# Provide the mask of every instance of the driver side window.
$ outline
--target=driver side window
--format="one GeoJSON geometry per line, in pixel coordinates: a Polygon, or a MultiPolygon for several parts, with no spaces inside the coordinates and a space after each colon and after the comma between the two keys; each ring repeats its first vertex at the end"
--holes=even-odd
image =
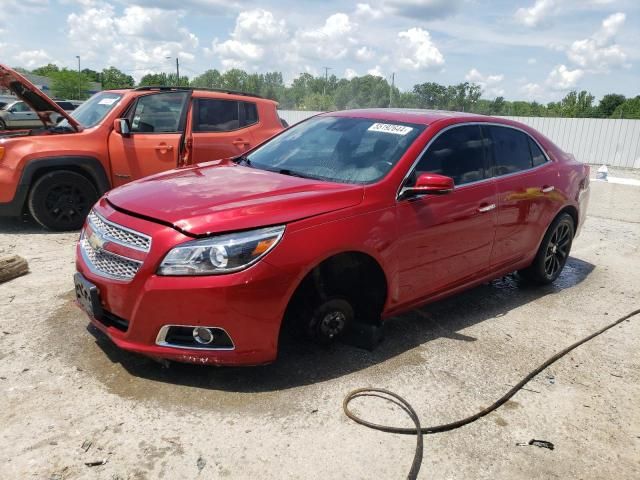
{"type": "Polygon", "coordinates": [[[183,127],[183,112],[188,94],[187,92],[169,92],[167,93],[156,93],[140,97],[136,103],[131,122],[131,133],[178,133],[182,131],[183,127]]]}
{"type": "Polygon", "coordinates": [[[418,163],[413,175],[414,179],[423,173],[435,173],[453,178],[455,185],[462,185],[486,178],[487,174],[485,166],[486,144],[479,125],[469,125],[451,128],[440,134],[430,146],[418,163]]]}

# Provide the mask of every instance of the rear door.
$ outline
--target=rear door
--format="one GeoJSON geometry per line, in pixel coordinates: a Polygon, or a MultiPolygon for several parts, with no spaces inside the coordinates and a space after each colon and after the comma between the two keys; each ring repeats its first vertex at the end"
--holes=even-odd
{"type": "Polygon", "coordinates": [[[421,173],[430,172],[452,177],[455,185],[454,192],[441,195],[425,195],[398,201],[397,206],[397,253],[400,283],[400,303],[409,303],[450,288],[480,275],[488,269],[495,231],[497,202],[495,182],[487,176],[486,144],[479,125],[463,125],[449,128],[436,137],[422,157],[407,181],[409,186],[421,173]]]}
{"type": "Polygon", "coordinates": [[[557,193],[553,184],[553,162],[549,161],[536,142],[524,131],[506,126],[491,125],[483,127],[489,141],[489,150],[492,155],[491,175],[495,178],[498,195],[498,208],[496,233],[491,262],[493,267],[498,268],[517,262],[536,251],[539,242],[551,219],[554,197],[557,193]]]}
{"type": "Polygon", "coordinates": [[[126,114],[131,126],[131,133],[126,137],[112,130],[109,137],[109,151],[111,162],[112,184],[117,186],[136,179],[171,169],[177,167],[186,121],[186,109],[190,96],[190,91],[172,91],[153,93],[138,97],[126,114]]]}
{"type": "Polygon", "coordinates": [[[191,158],[190,163],[196,163],[237,156],[251,148],[254,143],[254,137],[251,130],[259,121],[256,104],[250,101],[228,100],[224,99],[199,97],[194,99],[192,111],[190,139],[188,141],[190,148],[191,158]]]}

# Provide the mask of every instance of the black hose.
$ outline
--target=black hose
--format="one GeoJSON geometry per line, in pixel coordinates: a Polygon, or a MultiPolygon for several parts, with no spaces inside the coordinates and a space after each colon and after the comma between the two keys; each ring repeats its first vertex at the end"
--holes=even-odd
{"type": "Polygon", "coordinates": [[[431,434],[449,431],[462,427],[473,422],[497,409],[511,398],[525,385],[538,374],[571,351],[599,335],[628,319],[640,313],[640,309],[637,309],[567,347],[554,355],[533,370],[505,394],[491,405],[472,415],[454,422],[428,427],[421,427],[419,417],[409,402],[400,396],[388,390],[379,388],[359,388],[348,393],[343,402],[343,409],[346,416],[357,423],[373,429],[389,433],[417,435],[416,447],[413,461],[407,479],[412,480],[416,479],[421,466],[423,455],[423,435],[431,434]],[[389,426],[375,423],[365,420],[353,413],[349,408],[350,402],[356,398],[366,396],[378,397],[397,405],[410,417],[415,426],[411,428],[389,426]]]}

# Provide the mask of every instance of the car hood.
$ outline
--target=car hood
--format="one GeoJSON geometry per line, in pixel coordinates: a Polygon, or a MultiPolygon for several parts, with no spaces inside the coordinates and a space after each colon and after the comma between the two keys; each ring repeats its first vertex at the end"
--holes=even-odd
{"type": "Polygon", "coordinates": [[[254,228],[285,223],[357,205],[363,200],[364,188],[360,185],[345,184],[307,179],[231,164],[217,165],[203,165],[175,170],[136,181],[111,191],[107,195],[107,199],[113,206],[126,212],[168,224],[188,234],[199,236],[214,233],[254,228]]]}
{"type": "Polygon", "coordinates": [[[51,114],[56,113],[65,118],[73,128],[78,132],[81,128],[76,120],[73,118],[57,104],[23,76],[7,66],[0,64],[0,86],[11,91],[20,99],[32,108],[38,115],[45,127],[55,126],[55,121],[51,119],[51,114]]]}

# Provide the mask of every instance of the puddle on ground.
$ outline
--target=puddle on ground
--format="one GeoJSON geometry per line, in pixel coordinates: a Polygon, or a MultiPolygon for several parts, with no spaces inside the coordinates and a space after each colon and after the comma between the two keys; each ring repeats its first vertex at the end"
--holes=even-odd
{"type": "Polygon", "coordinates": [[[590,264],[571,257],[559,280],[552,285],[537,288],[522,286],[512,275],[394,318],[385,323],[385,340],[372,352],[341,344],[326,348],[306,344],[290,345],[282,348],[277,363],[261,367],[217,367],[172,363],[168,368],[150,359],[118,349],[106,336],[90,325],[86,317],[75,304],[73,291],[63,296],[64,302],[48,320],[64,342],[47,343],[55,355],[105,386],[109,392],[125,398],[150,402],[168,408],[193,408],[228,410],[238,413],[247,412],[283,416],[307,403],[317,403],[328,389],[319,384],[355,373],[361,373],[360,382],[378,381],[385,376],[392,378],[412,366],[425,364],[424,352],[431,340],[444,337],[459,341],[476,341],[473,337],[458,333],[466,328],[491,318],[500,317],[511,310],[580,283],[595,268],[590,264]]]}

